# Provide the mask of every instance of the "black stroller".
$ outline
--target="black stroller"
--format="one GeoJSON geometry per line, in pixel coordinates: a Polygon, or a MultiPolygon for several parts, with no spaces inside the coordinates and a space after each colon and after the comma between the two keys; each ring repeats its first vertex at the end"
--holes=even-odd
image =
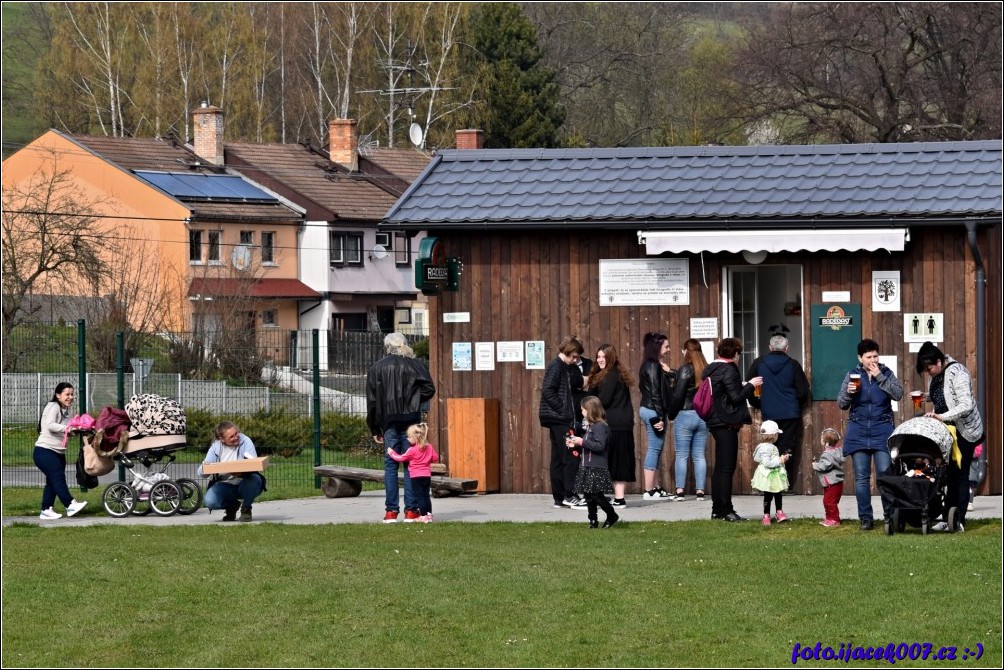
{"type": "Polygon", "coordinates": [[[950,531],[957,528],[957,508],[951,507],[945,512],[947,480],[947,464],[950,457],[953,440],[951,434],[941,421],[927,417],[917,417],[901,423],[887,440],[892,462],[892,470],[875,478],[887,513],[884,526],[887,536],[903,531],[907,525],[920,528],[923,534],[930,532],[932,521],[945,514],[950,531]]]}

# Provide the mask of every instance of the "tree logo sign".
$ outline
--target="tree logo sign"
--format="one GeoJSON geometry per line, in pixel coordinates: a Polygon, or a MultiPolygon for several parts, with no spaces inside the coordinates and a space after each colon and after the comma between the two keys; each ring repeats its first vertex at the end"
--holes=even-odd
{"type": "Polygon", "coordinates": [[[900,311],[901,285],[899,271],[874,271],[872,279],[872,311],[900,311]]]}

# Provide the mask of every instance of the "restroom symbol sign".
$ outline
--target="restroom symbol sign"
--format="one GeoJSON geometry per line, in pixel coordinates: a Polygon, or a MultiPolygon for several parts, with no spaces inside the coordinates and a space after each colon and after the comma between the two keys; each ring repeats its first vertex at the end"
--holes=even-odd
{"type": "Polygon", "coordinates": [[[939,342],[943,341],[943,313],[923,312],[925,313],[905,313],[903,327],[905,343],[922,343],[926,341],[939,342]]]}

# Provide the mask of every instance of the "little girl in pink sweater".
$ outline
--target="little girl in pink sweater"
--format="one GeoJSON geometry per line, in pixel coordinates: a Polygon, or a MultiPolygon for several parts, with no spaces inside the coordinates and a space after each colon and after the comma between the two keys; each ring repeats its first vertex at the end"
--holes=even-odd
{"type": "Polygon", "coordinates": [[[426,524],[433,520],[431,505],[431,464],[438,461],[438,454],[433,446],[426,442],[429,426],[425,423],[411,425],[406,432],[410,447],[404,454],[398,454],[391,448],[387,448],[387,456],[398,462],[407,462],[413,491],[417,502],[420,516],[417,520],[426,524]]]}

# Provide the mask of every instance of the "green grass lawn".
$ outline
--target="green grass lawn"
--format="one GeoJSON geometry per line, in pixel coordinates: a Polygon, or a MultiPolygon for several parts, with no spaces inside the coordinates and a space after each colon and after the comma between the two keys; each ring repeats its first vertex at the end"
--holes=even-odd
{"type": "MultiPolygon", "coordinates": [[[[58,529],[19,525],[3,529],[3,666],[402,667],[790,666],[793,646],[930,642],[936,651],[942,646],[984,647],[982,658],[954,661],[973,668],[1001,666],[1001,521],[972,521],[963,535],[883,534],[823,529],[807,519],[766,535],[753,524],[723,524],[710,521],[631,523],[608,531],[587,529],[580,524],[440,523],[429,525],[364,525],[106,526],[58,529]]],[[[948,664],[906,660],[895,664],[915,667],[948,664]]],[[[799,661],[799,665],[831,667],[842,663],[799,661]]],[[[857,667],[879,667],[883,663],[855,661],[857,667]]]]}

